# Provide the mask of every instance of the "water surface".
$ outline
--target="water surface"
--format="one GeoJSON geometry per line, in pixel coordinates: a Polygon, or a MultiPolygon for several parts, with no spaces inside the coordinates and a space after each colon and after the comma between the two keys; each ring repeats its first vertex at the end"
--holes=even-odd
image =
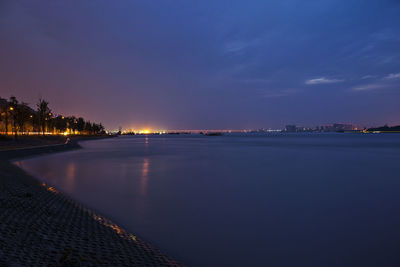
{"type": "Polygon", "coordinates": [[[136,136],[81,142],[84,149],[23,160],[16,163],[31,173],[78,201],[98,211],[188,265],[201,266],[400,266],[400,135],[317,134],[288,135],[206,137],[194,135],[164,136],[136,136]]]}

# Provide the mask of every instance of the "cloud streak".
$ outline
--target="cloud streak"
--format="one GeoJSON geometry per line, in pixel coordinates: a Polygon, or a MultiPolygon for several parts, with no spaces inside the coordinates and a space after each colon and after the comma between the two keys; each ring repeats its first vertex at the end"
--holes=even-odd
{"type": "MultiPolygon", "coordinates": [[[[372,83],[361,85],[355,86],[351,88],[351,90],[356,91],[368,91],[386,88],[391,88],[396,85],[398,79],[399,81],[400,77],[400,73],[391,73],[379,79],[379,81],[372,83]]],[[[365,79],[363,78],[368,76],[365,76],[361,79],[365,79]]]]}
{"type": "Polygon", "coordinates": [[[376,78],[376,75],[366,75],[361,78],[363,80],[367,79],[371,79],[376,78]]]}
{"type": "Polygon", "coordinates": [[[326,84],[339,83],[345,81],[341,79],[330,79],[323,77],[320,78],[318,78],[307,80],[306,80],[305,84],[310,85],[326,84]]]}
{"type": "Polygon", "coordinates": [[[354,91],[367,91],[379,89],[387,87],[388,86],[384,84],[380,84],[374,83],[376,84],[368,84],[364,85],[356,86],[351,89],[354,91]]]}
{"type": "Polygon", "coordinates": [[[400,73],[393,73],[388,75],[383,79],[388,80],[400,79],[400,73]]]}

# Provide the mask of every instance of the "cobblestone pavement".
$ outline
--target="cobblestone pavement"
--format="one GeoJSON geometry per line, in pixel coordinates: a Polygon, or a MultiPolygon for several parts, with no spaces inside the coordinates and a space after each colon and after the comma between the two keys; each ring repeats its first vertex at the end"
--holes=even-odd
{"type": "Polygon", "coordinates": [[[177,266],[180,265],[167,256],[117,225],[68,198],[60,193],[55,189],[39,182],[9,162],[0,160],[0,266],[41,266],[45,265],[60,266],[96,266],[100,265],[115,266],[177,266]]]}

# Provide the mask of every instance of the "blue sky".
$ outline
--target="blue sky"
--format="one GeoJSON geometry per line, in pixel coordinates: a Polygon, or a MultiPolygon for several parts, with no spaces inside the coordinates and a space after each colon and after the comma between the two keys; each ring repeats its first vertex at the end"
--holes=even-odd
{"type": "Polygon", "coordinates": [[[27,102],[33,103],[41,96],[48,99],[55,112],[79,115],[104,123],[110,129],[118,127],[133,128],[199,129],[204,128],[279,128],[293,123],[311,126],[335,122],[350,122],[363,125],[400,124],[400,0],[339,0],[213,1],[194,1],[176,0],[154,1],[36,1],[8,0],[0,2],[0,96],[7,97],[12,94],[27,102]]]}

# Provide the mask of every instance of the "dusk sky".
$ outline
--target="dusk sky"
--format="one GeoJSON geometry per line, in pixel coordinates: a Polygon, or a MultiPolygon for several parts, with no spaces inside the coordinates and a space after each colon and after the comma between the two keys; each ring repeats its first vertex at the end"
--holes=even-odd
{"type": "Polygon", "coordinates": [[[338,122],[346,122],[369,126],[385,124],[400,124],[400,0],[315,0],[189,1],[185,0],[141,1],[130,0],[110,1],[60,1],[0,0],[0,97],[14,96],[34,106],[39,96],[47,99],[54,112],[69,115],[82,116],[90,120],[101,122],[110,130],[117,128],[197,129],[283,128],[287,123],[309,126],[338,122]]]}

